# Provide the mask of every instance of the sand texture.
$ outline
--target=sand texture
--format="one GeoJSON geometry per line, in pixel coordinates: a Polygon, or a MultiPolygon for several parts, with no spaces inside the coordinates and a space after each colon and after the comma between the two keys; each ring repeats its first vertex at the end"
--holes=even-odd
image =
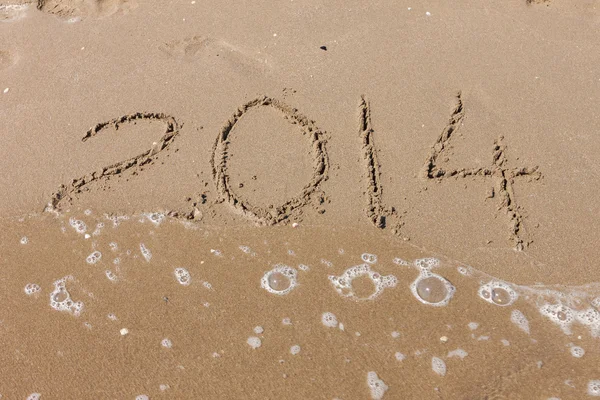
{"type": "Polygon", "coordinates": [[[600,395],[600,174],[600,2],[551,0],[425,2],[288,0],[283,2],[91,0],[0,0],[0,345],[0,393],[2,399],[57,399],[108,398],[397,399],[581,399],[600,395]]]}

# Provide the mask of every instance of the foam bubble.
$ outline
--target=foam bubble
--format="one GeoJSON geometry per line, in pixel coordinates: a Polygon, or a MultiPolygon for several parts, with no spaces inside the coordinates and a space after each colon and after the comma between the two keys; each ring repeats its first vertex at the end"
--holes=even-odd
{"type": "Polygon", "coordinates": [[[399,352],[396,352],[394,355],[397,361],[403,361],[406,357],[403,353],[399,352]]]}
{"type": "Polygon", "coordinates": [[[147,395],[143,394],[142,395],[138,395],[135,400],[149,400],[149,397],[147,395]]]}
{"type": "Polygon", "coordinates": [[[587,389],[587,394],[590,396],[596,397],[600,397],[600,380],[591,380],[588,382],[587,389]]]}
{"type": "Polygon", "coordinates": [[[475,322],[471,322],[467,325],[470,330],[475,330],[479,327],[479,323],[475,322]]]}
{"type": "Polygon", "coordinates": [[[253,330],[256,334],[262,334],[264,332],[264,328],[260,326],[256,326],[253,330]]]}
{"type": "Polygon", "coordinates": [[[286,317],[282,319],[282,324],[285,325],[292,325],[292,323],[291,319],[286,317]]]}
{"type": "Polygon", "coordinates": [[[392,331],[394,332],[391,332],[391,336],[394,338],[396,338],[400,337],[400,333],[396,331],[392,331]]]}
{"type": "Polygon", "coordinates": [[[112,251],[114,251],[118,250],[118,244],[116,242],[113,242],[109,243],[109,246],[112,251]]]}
{"type": "Polygon", "coordinates": [[[105,273],[106,277],[111,281],[117,281],[118,279],[117,275],[110,270],[106,270],[105,273]]]}
{"type": "Polygon", "coordinates": [[[501,339],[502,344],[505,346],[510,346],[510,342],[509,341],[505,339],[501,339]]]}
{"type": "Polygon", "coordinates": [[[377,263],[377,256],[374,254],[367,253],[363,253],[361,256],[361,259],[365,262],[370,264],[374,264],[377,263]]]}
{"type": "Polygon", "coordinates": [[[330,268],[331,267],[333,266],[333,263],[327,260],[323,259],[321,259],[320,262],[324,265],[330,268]]]}
{"type": "Polygon", "coordinates": [[[447,369],[445,362],[441,359],[437,357],[432,357],[432,359],[431,363],[433,372],[441,376],[445,376],[447,369]]]}
{"type": "Polygon", "coordinates": [[[117,320],[117,316],[115,314],[111,313],[110,312],[107,316],[110,320],[115,321],[117,320]]]}
{"type": "Polygon", "coordinates": [[[113,227],[118,227],[122,221],[129,220],[129,216],[110,216],[106,214],[104,214],[105,219],[109,220],[113,222],[113,227]]]}
{"type": "Polygon", "coordinates": [[[458,358],[463,359],[469,354],[464,350],[459,348],[449,352],[447,356],[448,358],[455,357],[460,357],[458,358]]]}
{"type": "Polygon", "coordinates": [[[150,262],[152,255],[151,251],[142,243],[140,245],[140,249],[141,253],[147,262],[150,262]]]}
{"type": "Polygon", "coordinates": [[[445,278],[439,275],[429,272],[429,268],[422,270],[421,274],[417,278],[410,286],[411,291],[415,297],[421,302],[425,304],[438,307],[447,305],[455,292],[455,287],[445,278]]]}
{"type": "Polygon", "coordinates": [[[27,237],[25,236],[20,239],[20,243],[24,245],[27,244],[28,244],[29,241],[27,237]]]}
{"type": "Polygon", "coordinates": [[[265,273],[261,280],[261,287],[271,293],[279,295],[286,295],[298,285],[297,280],[297,270],[286,265],[278,264],[273,269],[265,273]]]}
{"type": "Polygon", "coordinates": [[[249,246],[241,245],[239,247],[240,251],[241,250],[246,254],[247,254],[254,257],[257,255],[255,252],[253,252],[249,246]]]}
{"type": "Polygon", "coordinates": [[[151,222],[156,226],[158,226],[164,221],[165,217],[166,216],[162,213],[156,212],[152,213],[144,213],[143,215],[151,222]]]}
{"type": "Polygon", "coordinates": [[[170,339],[166,338],[164,338],[161,342],[161,346],[168,349],[172,348],[172,341],[170,339]]]}
{"type": "Polygon", "coordinates": [[[299,264],[298,267],[301,271],[309,271],[310,267],[307,265],[303,264],[299,264]]]}
{"type": "Polygon", "coordinates": [[[575,313],[569,308],[562,304],[543,304],[539,309],[540,313],[544,316],[550,319],[551,321],[560,326],[560,327],[565,334],[570,335],[571,333],[571,326],[575,319],[575,313]]]}
{"type": "Polygon", "coordinates": [[[334,328],[338,326],[338,322],[337,318],[333,313],[329,312],[326,312],[322,314],[321,320],[323,325],[327,327],[334,328]]]}
{"type": "Polygon", "coordinates": [[[67,276],[54,282],[55,289],[50,295],[50,306],[54,309],[60,311],[65,311],[70,313],[75,316],[79,316],[84,306],[83,302],[80,301],[74,302],[71,298],[70,294],[66,288],[66,282],[75,280],[72,276],[67,276]]]}
{"type": "Polygon", "coordinates": [[[379,296],[385,288],[389,287],[391,288],[397,286],[397,278],[393,275],[383,276],[377,272],[371,270],[370,266],[367,264],[362,264],[348,268],[342,275],[338,276],[331,275],[328,277],[337,292],[344,297],[350,297],[359,300],[372,300],[379,296]],[[357,296],[352,287],[352,281],[357,278],[364,276],[369,278],[375,287],[374,292],[366,298],[357,296]]]}
{"type": "Polygon", "coordinates": [[[530,329],[528,320],[522,312],[518,310],[513,310],[511,313],[511,319],[510,317],[511,322],[515,324],[517,327],[523,331],[528,334],[530,333],[530,329]]]}
{"type": "Polygon", "coordinates": [[[257,337],[252,336],[247,339],[247,344],[254,349],[261,347],[262,343],[261,339],[257,337]]]}
{"type": "Polygon", "coordinates": [[[491,304],[502,306],[507,306],[513,304],[518,297],[517,292],[509,285],[504,282],[494,280],[479,286],[478,293],[479,297],[491,304]]]}
{"type": "Polygon", "coordinates": [[[443,281],[434,276],[424,278],[419,281],[416,286],[417,293],[420,298],[430,303],[438,303],[442,301],[447,297],[447,293],[446,286],[443,281]]]}
{"type": "Polygon", "coordinates": [[[430,271],[435,268],[439,266],[440,262],[439,260],[435,258],[430,257],[428,258],[416,259],[413,263],[417,268],[421,269],[422,272],[430,271]]]}
{"type": "Polygon", "coordinates": [[[100,260],[102,256],[101,252],[97,251],[93,251],[86,259],[86,262],[91,265],[95,264],[100,260]]]}
{"type": "Polygon", "coordinates": [[[176,279],[180,284],[184,286],[188,286],[191,282],[191,276],[188,270],[184,268],[175,268],[174,273],[174,275],[176,279]]]}
{"type": "Polygon", "coordinates": [[[576,320],[580,323],[590,328],[591,330],[591,335],[594,337],[600,337],[600,312],[594,308],[588,308],[577,312],[575,315],[576,320]]]}
{"type": "Polygon", "coordinates": [[[84,222],[80,220],[76,220],[75,218],[71,217],[69,221],[70,226],[74,228],[76,232],[82,234],[86,232],[87,230],[87,226],[84,222]]]}
{"type": "Polygon", "coordinates": [[[28,283],[24,288],[24,292],[28,295],[32,295],[41,291],[41,287],[37,284],[33,283],[28,283]]]}
{"type": "Polygon", "coordinates": [[[367,373],[367,384],[370,390],[371,398],[374,400],[380,400],[384,398],[385,393],[388,389],[388,387],[383,380],[379,378],[376,372],[371,371],[367,373]]]}
{"type": "Polygon", "coordinates": [[[570,344],[570,352],[572,356],[576,358],[580,358],[584,356],[585,354],[585,350],[581,347],[570,344]]]}
{"type": "Polygon", "coordinates": [[[300,353],[301,349],[302,348],[298,345],[294,345],[290,348],[290,352],[292,355],[296,355],[300,353]]]}
{"type": "Polygon", "coordinates": [[[99,222],[101,223],[97,223],[96,228],[93,232],[92,235],[95,236],[99,236],[101,232],[105,225],[103,224],[105,223],[99,222]]]}
{"type": "Polygon", "coordinates": [[[409,266],[410,264],[409,262],[403,259],[399,258],[395,258],[391,261],[395,264],[401,266],[409,266]]]}
{"type": "Polygon", "coordinates": [[[41,399],[41,394],[39,393],[31,393],[27,398],[27,400],[37,400],[41,399]]]}
{"type": "Polygon", "coordinates": [[[290,285],[290,281],[288,277],[283,274],[279,272],[274,272],[269,275],[268,282],[270,288],[276,291],[285,291],[290,285]]]}

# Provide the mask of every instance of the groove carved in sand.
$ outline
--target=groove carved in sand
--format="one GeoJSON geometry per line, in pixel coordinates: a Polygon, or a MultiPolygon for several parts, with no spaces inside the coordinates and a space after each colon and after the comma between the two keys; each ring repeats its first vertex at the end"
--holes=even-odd
{"type": "Polygon", "coordinates": [[[213,153],[211,161],[212,173],[220,200],[225,201],[236,211],[262,225],[273,225],[287,220],[301,212],[302,208],[311,203],[313,196],[317,193],[322,182],[327,179],[329,168],[329,161],[326,146],[325,133],[316,127],[315,123],[299,113],[296,109],[270,97],[264,96],[247,103],[240,107],[222,128],[213,146],[213,153]],[[252,204],[234,191],[231,184],[227,165],[228,157],[228,147],[232,139],[231,134],[236,124],[248,111],[260,107],[270,107],[282,113],[289,122],[296,125],[300,128],[302,135],[310,137],[313,160],[313,174],[310,180],[298,194],[281,205],[266,209],[252,204]]]}
{"type": "Polygon", "coordinates": [[[422,177],[429,180],[441,181],[450,177],[459,178],[474,177],[493,178],[494,186],[488,193],[489,198],[498,197],[499,201],[497,207],[498,211],[506,214],[509,220],[508,225],[510,232],[510,239],[516,250],[522,250],[527,247],[531,241],[528,234],[524,228],[524,215],[521,207],[517,205],[513,185],[516,178],[527,178],[537,180],[541,179],[542,175],[538,166],[511,168],[507,167],[507,148],[503,141],[504,137],[500,136],[494,142],[492,153],[492,162],[489,167],[469,168],[446,170],[438,166],[438,161],[451,147],[451,140],[461,126],[465,114],[460,91],[456,96],[457,103],[448,123],[444,128],[433,146],[422,171],[422,177]]]}
{"type": "Polygon", "coordinates": [[[359,106],[359,134],[362,140],[363,157],[366,164],[366,172],[365,176],[367,183],[367,206],[365,210],[367,216],[374,225],[379,228],[385,228],[387,217],[395,214],[395,210],[390,210],[383,206],[382,197],[383,188],[381,182],[381,167],[378,161],[377,151],[374,145],[374,131],[372,127],[370,111],[370,105],[365,96],[362,96],[359,106]]]}
{"type": "Polygon", "coordinates": [[[173,117],[160,113],[134,113],[97,124],[88,130],[82,141],[85,142],[94,137],[106,129],[111,128],[118,130],[121,125],[131,123],[138,121],[155,121],[163,123],[166,127],[164,135],[148,150],[141,154],[123,161],[102,168],[79,178],[75,179],[69,184],[61,186],[58,191],[53,194],[50,201],[46,207],[46,211],[60,211],[64,203],[71,204],[76,193],[81,193],[85,188],[92,184],[108,178],[112,176],[119,176],[126,171],[130,170],[134,171],[152,162],[157,154],[166,149],[171,145],[174,139],[178,134],[181,126],[173,117]]]}

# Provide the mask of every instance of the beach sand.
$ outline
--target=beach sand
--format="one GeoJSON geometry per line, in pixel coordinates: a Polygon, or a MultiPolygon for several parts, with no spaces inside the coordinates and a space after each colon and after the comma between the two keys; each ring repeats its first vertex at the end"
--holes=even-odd
{"type": "Polygon", "coordinates": [[[600,396],[600,269],[598,180],[600,73],[600,2],[514,0],[489,4],[465,0],[441,3],[304,1],[274,2],[76,0],[0,1],[0,192],[0,344],[0,393],[3,399],[33,399],[134,398],[463,399],[577,399],[600,396]]]}

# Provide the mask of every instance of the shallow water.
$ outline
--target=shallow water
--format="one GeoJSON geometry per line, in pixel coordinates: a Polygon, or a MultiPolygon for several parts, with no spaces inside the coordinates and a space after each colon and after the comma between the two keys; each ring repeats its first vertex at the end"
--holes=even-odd
{"type": "Polygon", "coordinates": [[[2,220],[0,252],[0,298],[4,305],[0,319],[0,376],[0,393],[6,398],[23,398],[38,392],[45,398],[191,398],[463,398],[582,398],[594,393],[594,380],[600,379],[600,362],[597,284],[579,288],[534,286],[526,287],[495,279],[473,268],[375,232],[319,227],[219,228],[184,222],[156,214],[109,217],[88,210],[60,215],[49,214],[2,220]]]}

